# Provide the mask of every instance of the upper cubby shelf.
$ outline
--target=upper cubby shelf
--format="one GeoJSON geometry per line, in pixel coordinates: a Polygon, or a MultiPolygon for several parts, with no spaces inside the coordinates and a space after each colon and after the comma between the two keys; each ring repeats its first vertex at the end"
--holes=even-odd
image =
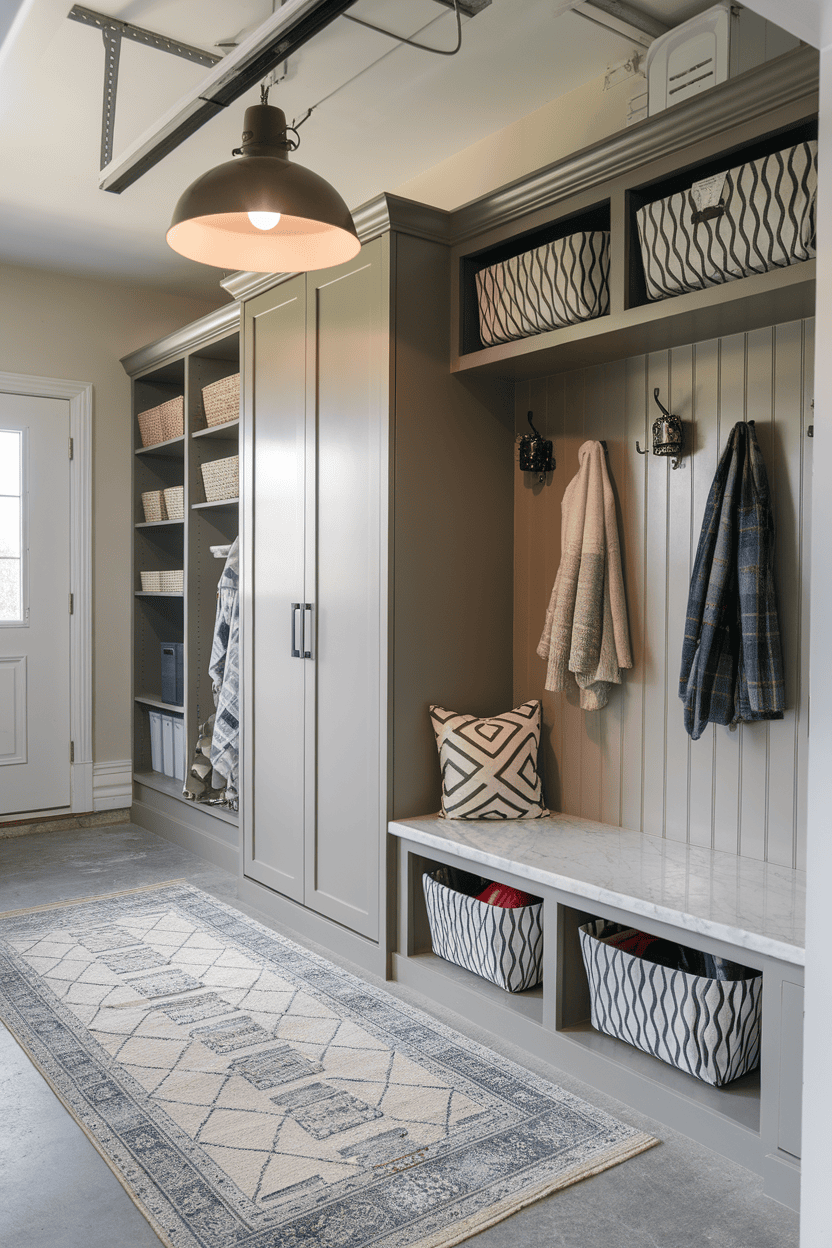
{"type": "MultiPolygon", "coordinates": [[[[810,259],[706,288],[652,301],[648,297],[638,226],[639,209],[689,188],[694,183],[817,137],[816,95],[808,86],[813,68],[804,52],[796,52],[639,124],[608,141],[453,213],[451,234],[460,238],[451,251],[453,334],[451,372],[514,380],[536,377],[807,317],[814,314],[815,261],[810,259]],[[588,238],[591,231],[609,231],[609,312],[575,324],[488,346],[488,321],[481,318],[477,277],[483,271],[572,234],[588,238]],[[701,112],[702,130],[695,124],[701,112]]],[[[546,274],[531,265],[507,266],[506,281],[515,283],[515,303],[546,303],[546,274]]],[[[485,289],[499,306],[499,289],[485,289]]]]}

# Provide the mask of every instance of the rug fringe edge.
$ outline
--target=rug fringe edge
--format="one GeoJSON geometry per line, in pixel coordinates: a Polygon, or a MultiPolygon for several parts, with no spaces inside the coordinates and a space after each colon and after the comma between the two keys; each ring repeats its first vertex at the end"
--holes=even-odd
{"type": "Polygon", "coordinates": [[[458,1222],[441,1233],[434,1233],[411,1244],[407,1248],[453,1248],[473,1236],[496,1225],[512,1215],[548,1196],[604,1171],[660,1144],[662,1140],[644,1133],[640,1133],[566,1175],[526,1191],[506,1202],[486,1218],[474,1218],[458,1222]]]}

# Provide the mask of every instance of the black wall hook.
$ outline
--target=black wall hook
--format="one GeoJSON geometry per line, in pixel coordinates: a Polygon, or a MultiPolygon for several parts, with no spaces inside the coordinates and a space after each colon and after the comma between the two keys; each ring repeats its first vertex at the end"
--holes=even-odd
{"type": "Polygon", "coordinates": [[[556,463],[552,453],[553,443],[548,440],[544,440],[535,427],[532,418],[533,414],[530,410],[526,417],[533,433],[524,435],[519,439],[519,465],[521,470],[539,473],[539,482],[543,484],[547,473],[555,469],[556,463]]]}
{"type": "MultiPolygon", "coordinates": [[[[681,461],[681,454],[683,446],[683,428],[681,420],[678,416],[671,414],[659,399],[660,389],[656,387],[653,393],[654,399],[662,414],[652,425],[653,455],[675,456],[671,469],[677,469],[681,461]]],[[[636,440],[636,449],[639,454],[647,454],[647,449],[642,450],[636,440]]]]}

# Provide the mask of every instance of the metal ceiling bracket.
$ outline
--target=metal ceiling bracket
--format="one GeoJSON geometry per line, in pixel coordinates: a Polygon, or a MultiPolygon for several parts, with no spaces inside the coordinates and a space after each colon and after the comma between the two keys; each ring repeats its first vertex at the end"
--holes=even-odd
{"type": "Polygon", "coordinates": [[[178,41],[137,26],[126,23],[80,5],[74,5],[68,14],[68,18],[94,27],[101,31],[105,50],[105,61],[100,158],[100,169],[104,168],[112,160],[114,130],[121,42],[125,38],[211,68],[221,60],[221,56],[178,41]]]}

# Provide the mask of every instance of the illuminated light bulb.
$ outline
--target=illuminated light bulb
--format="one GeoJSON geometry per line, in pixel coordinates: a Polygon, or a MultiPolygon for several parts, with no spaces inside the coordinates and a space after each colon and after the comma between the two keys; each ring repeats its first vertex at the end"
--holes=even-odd
{"type": "Polygon", "coordinates": [[[281,214],[274,212],[248,212],[248,217],[252,225],[259,230],[264,231],[272,230],[280,221],[281,214]]]}

